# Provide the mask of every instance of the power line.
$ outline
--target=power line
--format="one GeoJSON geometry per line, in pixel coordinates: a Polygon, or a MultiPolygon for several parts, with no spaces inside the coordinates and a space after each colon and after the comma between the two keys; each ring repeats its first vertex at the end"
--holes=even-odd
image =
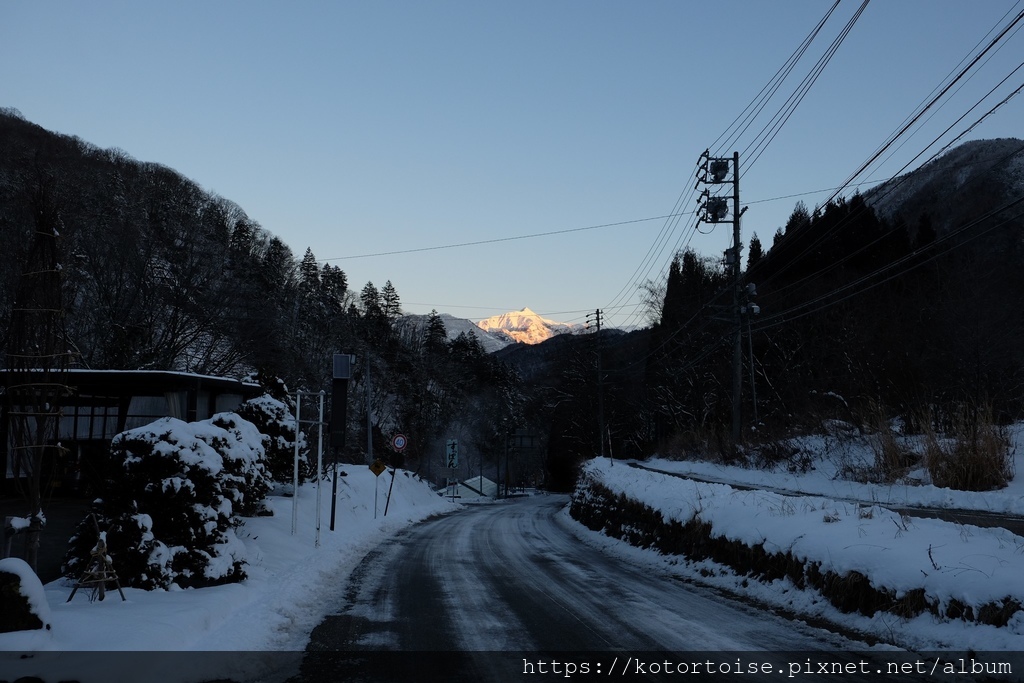
{"type": "MultiPolygon", "coordinates": [[[[796,91],[788,100],[768,125],[755,137],[755,141],[761,140],[748,146],[744,154],[754,146],[756,152],[752,161],[747,163],[747,167],[761,155],[766,147],[774,138],[792,113],[793,109],[800,101],[817,78],[836,50],[848,34],[866,6],[868,0],[864,1],[837,38],[833,42],[826,54],[821,58],[796,91]],[[762,137],[769,133],[768,137],[762,137]]],[[[835,189],[826,204],[834,199],[845,188],[855,184],[863,184],[852,182],[891,145],[919,120],[921,116],[933,106],[958,81],[988,52],[1005,37],[1017,22],[1022,18],[1020,14],[1016,19],[1003,29],[999,33],[982,52],[973,58],[967,66],[962,69],[959,75],[946,85],[933,97],[931,101],[908,119],[897,133],[891,136],[887,143],[880,148],[871,159],[867,162],[841,186],[835,189]]],[[[1013,92],[1009,97],[986,114],[987,116],[1017,93],[1013,92]]],[[[1011,12],[1007,12],[1003,17],[1004,20],[1011,12]]],[[[975,125],[985,118],[983,116],[975,125]]],[[[947,132],[954,126],[950,126],[947,132]]],[[[956,139],[967,133],[965,132],[956,139]]]]}
{"type": "Polygon", "coordinates": [[[870,0],[864,0],[860,6],[812,69],[800,84],[797,89],[787,100],[771,121],[743,152],[743,157],[747,159],[745,166],[748,170],[752,167],[775,138],[818,79],[849,34],[867,6],[870,0]],[[750,152],[751,147],[755,148],[754,152],[750,152]]]}
{"type": "MultiPolygon", "coordinates": [[[[821,277],[840,267],[851,259],[892,235],[901,226],[896,225],[870,242],[864,244],[823,268],[793,282],[787,284],[774,291],[776,295],[791,288],[805,284],[821,277]]],[[[818,234],[799,254],[789,258],[786,265],[760,284],[764,285],[773,281],[786,272],[808,254],[846,226],[848,222],[855,219],[857,215],[850,215],[837,222],[835,226],[818,234]]],[[[892,184],[886,188],[884,193],[877,197],[876,201],[881,201],[898,190],[911,176],[899,176],[912,162],[909,162],[888,181],[892,184]]],[[[994,161],[998,163],[1016,156],[1024,151],[1024,145],[1006,154],[992,159],[983,159],[953,166],[950,168],[960,168],[994,161]]],[[[971,126],[971,128],[1009,100],[1015,94],[1021,90],[1019,89],[1001,102],[971,126]]],[[[944,147],[929,158],[922,166],[923,168],[936,159],[946,148],[944,147]]],[[[780,249],[788,244],[784,241],[779,245],[780,249]]],[[[933,145],[934,141],[924,149],[933,145]]]]}
{"type": "Polygon", "coordinates": [[[990,226],[977,234],[959,243],[955,243],[941,251],[937,251],[927,258],[912,264],[905,269],[896,271],[884,279],[870,284],[861,289],[854,289],[859,285],[918,258],[922,253],[951,240],[969,230],[1024,202],[1024,196],[1007,203],[972,221],[949,232],[925,247],[920,248],[865,275],[808,301],[795,305],[784,311],[776,313],[761,320],[754,330],[759,331],[780,325],[823,310],[880,285],[921,266],[951,251],[957,247],[1024,216],[1023,211],[990,226]],[[850,292],[841,298],[825,303],[834,296],[844,292],[850,292]],[[809,306],[816,306],[797,315],[792,313],[809,306]]]}
{"type": "Polygon", "coordinates": [[[729,149],[738,138],[742,136],[781,86],[803,56],[839,4],[840,0],[836,0],[824,15],[777,72],[720,136],[709,147],[715,149],[714,156],[723,156],[723,150],[729,149]],[[737,125],[742,123],[742,128],[738,128],[732,135],[722,143],[722,139],[737,125]]]}
{"type": "Polygon", "coordinates": [[[406,254],[499,243],[580,232],[612,227],[618,227],[646,222],[671,218],[672,214],[667,215],[636,219],[615,222],[554,231],[465,242],[406,249],[318,259],[325,262],[406,254]]]}
{"type": "Polygon", "coordinates": [[[957,75],[954,79],[947,84],[922,108],[915,114],[896,132],[889,137],[885,143],[847,179],[840,188],[834,192],[826,202],[827,203],[835,199],[845,186],[854,180],[863,172],[903,135],[959,81],[991,50],[1001,41],[1012,28],[1024,18],[1024,10],[1014,18],[1012,22],[1002,29],[991,42],[968,63],[957,75]]]}
{"type": "MultiPolygon", "coordinates": [[[[721,147],[738,141],[764,109],[803,56],[839,4],[837,0],[828,10],[768,83],[727,128],[711,146],[715,147],[725,137],[725,142],[716,149],[715,157],[720,156],[721,147]]],[[[863,0],[862,4],[837,37],[783,106],[761,130],[747,148],[754,144],[758,145],[758,157],[771,142],[813,85],[863,12],[869,0],[863,0]]],[[[673,249],[673,256],[688,244],[699,228],[699,220],[695,219],[688,229],[681,233],[673,249]]],[[[612,302],[617,304],[623,295],[631,286],[639,288],[640,282],[636,277],[647,262],[645,261],[612,302]]],[[[632,319],[638,319],[643,302],[637,302],[632,319]]],[[[664,245],[658,251],[658,256],[664,264],[664,245]]],[[[652,262],[644,272],[645,279],[654,267],[652,262]]],[[[663,265],[659,275],[664,276],[667,265],[663,265]]],[[[656,241],[652,251],[662,242],[656,241]]]]}
{"type": "MultiPolygon", "coordinates": [[[[1013,215],[960,242],[955,242],[942,251],[937,251],[927,258],[914,262],[924,252],[944,243],[1024,202],[1024,196],[1006,204],[946,234],[926,247],[919,249],[868,274],[808,301],[793,306],[786,310],[763,318],[752,328],[752,332],[761,332],[816,313],[870,290],[932,261],[960,246],[1024,216],[1024,212],[1013,215]],[[909,262],[913,262],[906,268],[876,282],[870,280],[909,262]],[[845,293],[841,298],[829,301],[833,296],[845,293]],[[865,283],[869,283],[860,290],[855,287],[865,283]],[[809,306],[814,308],[796,313],[809,306]]],[[[684,332],[692,335],[703,333],[716,322],[712,317],[705,317],[708,311],[720,306],[716,303],[729,292],[724,288],[713,296],[683,324],[679,326],[656,347],[617,371],[628,371],[657,355],[684,332]],[[696,327],[689,330],[690,324],[703,316],[702,322],[696,327]]],[[[692,359],[684,363],[683,370],[694,367],[709,356],[728,340],[731,332],[723,332],[714,343],[708,344],[692,359]]]]}

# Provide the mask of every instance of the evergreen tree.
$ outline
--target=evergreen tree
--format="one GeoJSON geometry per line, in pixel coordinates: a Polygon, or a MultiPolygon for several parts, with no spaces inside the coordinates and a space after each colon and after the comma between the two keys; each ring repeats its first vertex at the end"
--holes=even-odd
{"type": "Polygon", "coordinates": [[[452,341],[449,348],[452,358],[457,362],[468,368],[474,368],[486,354],[481,343],[475,334],[464,332],[460,332],[458,336],[452,341]]]}
{"type": "Polygon", "coordinates": [[[763,257],[763,249],[760,241],[755,232],[753,233],[750,240],[747,268],[748,271],[752,269],[763,257]]]}
{"type": "Polygon", "coordinates": [[[384,316],[389,320],[393,320],[401,315],[400,298],[392,282],[388,279],[380,292],[381,309],[384,316]]]}
{"type": "Polygon", "coordinates": [[[328,308],[336,315],[341,313],[344,309],[344,302],[347,291],[347,277],[344,271],[325,263],[320,274],[320,279],[323,299],[328,308]]]}
{"type": "Polygon", "coordinates": [[[365,317],[371,319],[383,317],[383,310],[381,296],[379,291],[371,280],[364,285],[360,295],[360,301],[362,305],[362,312],[365,317]]]}
{"type": "Polygon", "coordinates": [[[299,282],[303,297],[308,299],[314,296],[320,290],[320,269],[312,250],[308,247],[299,266],[299,282]]]}
{"type": "Polygon", "coordinates": [[[282,295],[293,282],[295,266],[293,254],[287,245],[276,236],[271,238],[262,259],[260,271],[266,294],[276,297],[282,295]]]}
{"type": "MultiPolygon", "coordinates": [[[[806,205],[801,201],[796,204],[787,222],[783,233],[788,236],[810,226],[813,217],[808,213],[806,205]]],[[[819,210],[816,206],[815,211],[815,215],[819,214],[819,210]]]]}
{"type": "Polygon", "coordinates": [[[448,343],[446,327],[442,319],[436,310],[432,310],[427,321],[424,336],[424,349],[429,354],[436,354],[447,349],[448,343]]]}
{"type": "Polygon", "coordinates": [[[782,241],[784,237],[784,233],[782,228],[778,228],[775,233],[773,237],[772,247],[773,249],[782,241]]]}
{"type": "Polygon", "coordinates": [[[235,224],[230,236],[229,245],[229,249],[233,258],[247,261],[255,255],[256,251],[256,231],[252,223],[246,218],[242,216],[235,224]]]}

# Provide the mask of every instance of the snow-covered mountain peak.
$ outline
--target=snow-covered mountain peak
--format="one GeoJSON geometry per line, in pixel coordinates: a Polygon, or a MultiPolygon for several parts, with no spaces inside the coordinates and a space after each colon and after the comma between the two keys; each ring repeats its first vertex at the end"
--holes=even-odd
{"type": "Polygon", "coordinates": [[[477,323],[479,328],[495,336],[502,336],[516,342],[534,344],[542,342],[556,335],[576,331],[580,326],[567,323],[562,323],[542,317],[526,306],[518,311],[514,311],[490,317],[477,323]]]}

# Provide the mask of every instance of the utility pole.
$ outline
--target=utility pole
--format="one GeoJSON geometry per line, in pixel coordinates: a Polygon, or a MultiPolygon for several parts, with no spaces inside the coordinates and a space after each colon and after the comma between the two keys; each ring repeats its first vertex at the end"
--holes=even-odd
{"type": "Polygon", "coordinates": [[[733,393],[732,416],[732,439],[734,446],[740,443],[742,419],[741,401],[742,383],[742,351],[741,280],[742,276],[741,265],[740,222],[741,211],[739,205],[739,153],[734,151],[733,160],[733,265],[733,304],[734,326],[733,355],[733,393]]]}
{"type": "Polygon", "coordinates": [[[759,313],[760,309],[758,305],[749,302],[750,297],[756,295],[756,288],[753,283],[749,283],[746,288],[748,303],[745,307],[745,312],[747,315],[747,328],[750,374],[750,384],[752,400],[752,423],[755,427],[759,424],[756,389],[756,379],[754,361],[753,337],[752,336],[751,316],[759,313]]]}
{"type": "Polygon", "coordinates": [[[330,441],[332,457],[332,497],[330,519],[330,530],[335,531],[338,475],[337,477],[337,464],[338,454],[345,446],[347,423],[347,411],[348,383],[352,376],[352,368],[355,362],[355,356],[351,354],[343,354],[335,353],[332,360],[332,397],[331,401],[332,411],[330,422],[330,441]]]}
{"type": "Polygon", "coordinates": [[[600,457],[604,457],[605,430],[604,425],[603,396],[603,377],[601,357],[601,325],[602,311],[598,308],[592,316],[588,316],[588,326],[592,319],[596,325],[597,360],[596,364],[597,370],[598,410],[599,436],[599,451],[600,457]]]}
{"type": "Polygon", "coordinates": [[[710,223],[732,223],[733,231],[732,245],[726,252],[726,261],[732,285],[733,358],[731,435],[734,446],[740,442],[742,428],[742,322],[743,318],[740,225],[740,218],[743,212],[740,207],[739,180],[739,152],[734,152],[731,158],[711,158],[708,150],[702,154],[698,175],[698,188],[702,183],[709,186],[732,185],[732,206],[730,211],[728,196],[724,194],[711,194],[711,190],[706,188],[700,195],[703,210],[698,219],[710,223]]]}
{"type": "Polygon", "coordinates": [[[366,353],[366,371],[365,375],[366,383],[366,402],[367,424],[367,448],[366,461],[368,465],[374,461],[373,455],[372,430],[371,385],[370,372],[371,360],[369,352],[366,353]]]}

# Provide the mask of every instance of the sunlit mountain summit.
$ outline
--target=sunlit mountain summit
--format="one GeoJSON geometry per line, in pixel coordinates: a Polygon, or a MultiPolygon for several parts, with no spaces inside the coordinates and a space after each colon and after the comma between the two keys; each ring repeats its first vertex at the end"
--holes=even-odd
{"type": "Polygon", "coordinates": [[[514,311],[490,317],[477,323],[479,328],[495,336],[504,337],[517,343],[536,344],[544,341],[556,335],[575,332],[583,329],[581,325],[559,322],[542,317],[529,308],[524,308],[518,311],[514,311]]]}

